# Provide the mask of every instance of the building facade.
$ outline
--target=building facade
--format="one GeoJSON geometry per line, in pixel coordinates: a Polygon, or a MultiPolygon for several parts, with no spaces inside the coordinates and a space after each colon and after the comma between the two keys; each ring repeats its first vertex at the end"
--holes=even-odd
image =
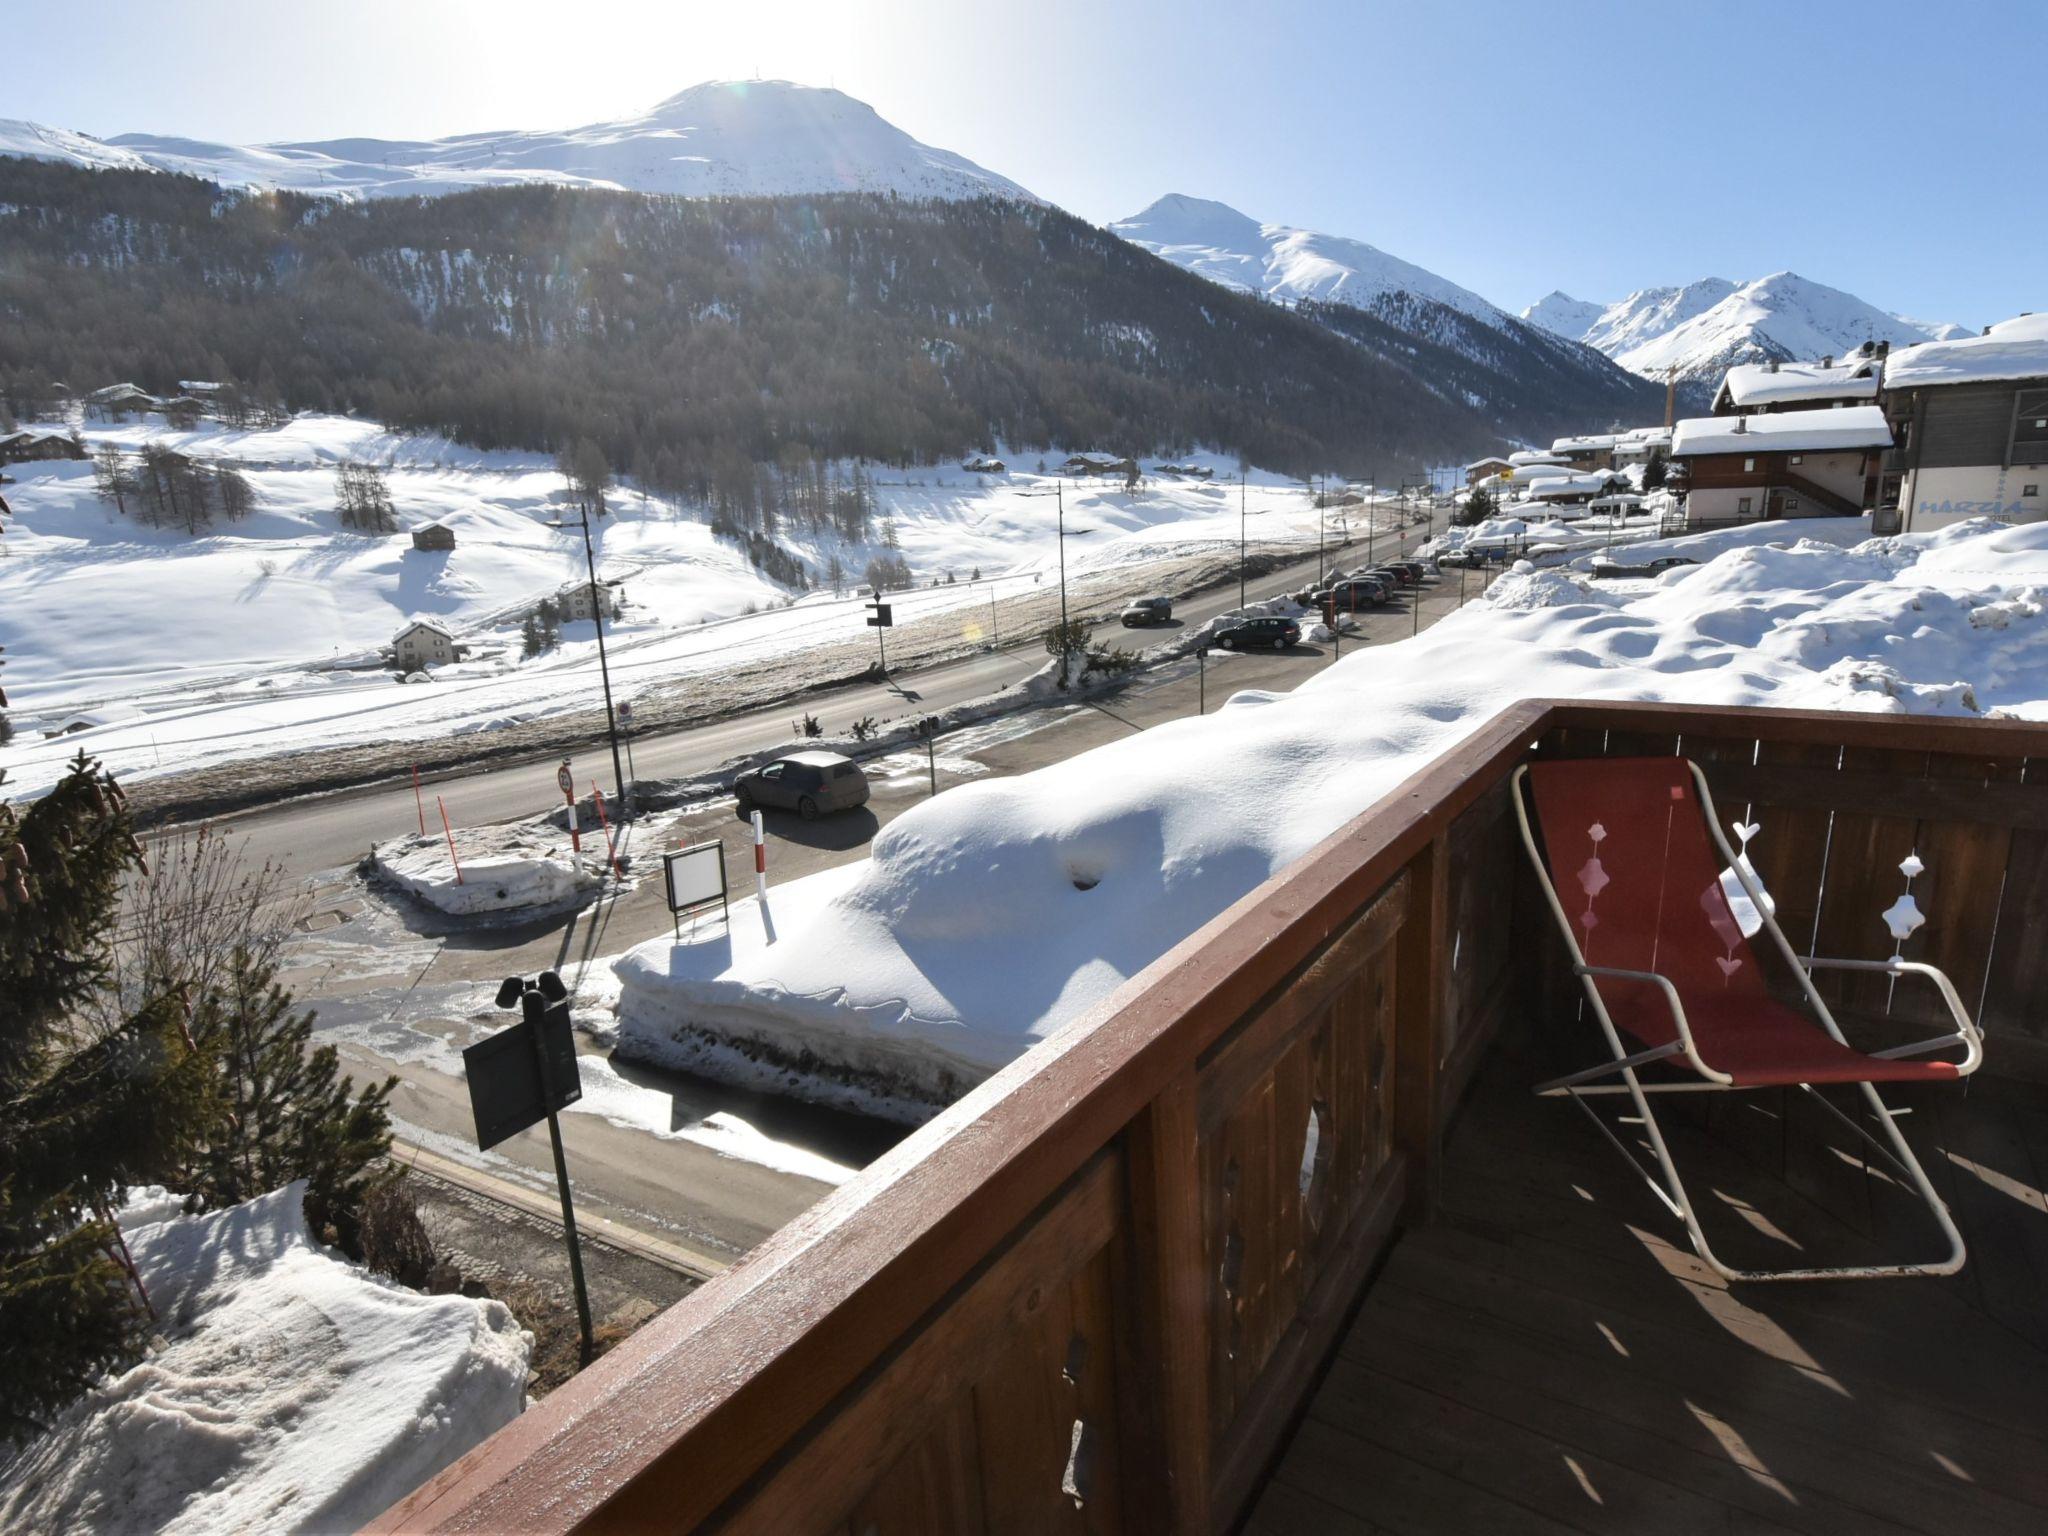
{"type": "Polygon", "coordinates": [[[1879,458],[1893,441],[1883,413],[1875,404],[1841,409],[1752,416],[1690,418],[1676,423],[1671,457],[1684,478],[1689,526],[1697,528],[1777,518],[1862,514],[1876,499],[1879,458]]]}
{"type": "Polygon", "coordinates": [[[1898,447],[1884,461],[1875,526],[1878,532],[1924,530],[1983,515],[2033,522],[2048,518],[2048,315],[2027,315],[1990,327],[1980,336],[1920,345],[1894,353],[1887,371],[1885,409],[1898,447]]]}

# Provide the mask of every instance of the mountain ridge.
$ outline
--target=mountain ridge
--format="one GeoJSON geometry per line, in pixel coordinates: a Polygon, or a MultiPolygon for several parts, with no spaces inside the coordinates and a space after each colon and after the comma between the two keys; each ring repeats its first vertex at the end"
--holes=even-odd
{"type": "Polygon", "coordinates": [[[1523,319],[1596,349],[1632,373],[1660,380],[1673,368],[1694,395],[1712,391],[1727,368],[1741,363],[1798,361],[1843,355],[1867,341],[1885,341],[1896,347],[1969,332],[1957,325],[1914,321],[1883,310],[1854,295],[1784,269],[1740,284],[1713,276],[1678,286],[1644,288],[1606,306],[1555,291],[1523,311],[1523,319]]]}
{"type": "Polygon", "coordinates": [[[1171,192],[1107,229],[1132,244],[1212,282],[1294,308],[1346,339],[1414,372],[1426,389],[1482,412],[1509,438],[1533,441],[1658,414],[1663,402],[1595,349],[1513,316],[1469,289],[1362,241],[1254,218],[1220,201],[1171,192]]]}
{"type": "Polygon", "coordinates": [[[990,196],[1040,204],[1046,199],[960,155],[918,141],[863,103],[836,90],[779,81],[708,81],[674,94],[642,113],[557,131],[503,130],[416,141],[359,136],[241,146],[171,135],[124,133],[104,140],[23,120],[0,119],[0,154],[104,168],[155,170],[187,174],[237,189],[292,190],[342,198],[440,194],[491,186],[531,182],[681,196],[780,196],[848,192],[953,200],[990,196]]]}

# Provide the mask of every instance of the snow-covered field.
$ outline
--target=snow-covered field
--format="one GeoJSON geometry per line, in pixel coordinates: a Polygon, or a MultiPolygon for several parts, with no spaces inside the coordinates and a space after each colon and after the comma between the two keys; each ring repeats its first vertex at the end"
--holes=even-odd
{"type": "MultiPolygon", "coordinates": [[[[537,601],[585,572],[580,531],[547,526],[569,514],[560,478],[542,455],[479,452],[432,437],[396,437],[357,419],[305,415],[272,430],[166,430],[158,417],[123,425],[83,424],[89,446],[163,441],[198,458],[243,464],[260,501],[254,514],[201,537],[143,526],[97,499],[89,462],[16,465],[10,529],[0,547],[0,629],[17,738],[5,756],[15,794],[46,787],[81,747],[130,780],[293,750],[474,732],[591,704],[597,663],[593,626],[568,624],[559,650],[522,661],[518,623],[537,601]],[[349,459],[385,464],[403,532],[370,537],[339,529],[334,512],[334,466],[349,459]],[[424,685],[399,686],[375,659],[402,623],[418,616],[446,623],[471,652],[424,685]],[[432,522],[454,530],[453,551],[414,550],[408,531],[432,522]],[[90,728],[54,739],[44,734],[76,722],[90,728]]],[[[852,584],[878,547],[781,537],[817,575],[836,552],[851,575],[844,595],[815,591],[784,611],[786,594],[692,513],[620,489],[594,531],[601,577],[624,579],[625,613],[610,634],[613,683],[628,701],[666,683],[866,636],[864,604],[852,584]]],[[[918,581],[956,579],[893,596],[898,624],[958,612],[963,641],[981,640],[989,599],[1043,590],[1057,564],[1055,481],[1031,456],[1003,475],[970,474],[953,465],[876,475],[877,525],[889,518],[918,581]]],[[[1219,460],[1215,480],[1153,474],[1135,494],[1104,478],[1066,484],[1069,575],[1120,568],[1237,543],[1238,493],[1219,460]]],[[[1299,484],[1255,475],[1248,500],[1253,538],[1313,541],[1316,516],[1299,484]]]]}
{"type": "Polygon", "coordinates": [[[621,1047],[718,1071],[721,1052],[757,1073],[780,1066],[787,1090],[843,1100],[849,1080],[874,1092],[877,1107],[903,1115],[993,1071],[1121,983],[1517,698],[1559,696],[1901,712],[2048,716],[2048,525],[1959,524],[1940,533],[1867,541],[1864,522],[1827,518],[1638,543],[1637,556],[1676,552],[1702,562],[1647,579],[1596,583],[1578,572],[1520,566],[1419,638],[1353,652],[1290,693],[1242,692],[1209,716],[1170,722],[1024,776],[961,785],[903,814],[877,837],[867,863],[786,888],[775,898],[778,941],[717,955],[651,942],[622,961],[621,1047]]]}
{"type": "Polygon", "coordinates": [[[418,1294],[373,1276],[313,1241],[302,1218],[303,1183],[213,1214],[185,1218],[161,1191],[137,1191],[120,1221],[168,1342],[143,1361],[106,1381],[0,1468],[0,1526],[13,1531],[153,1533],[355,1529],[523,1411],[531,1341],[500,1302],[418,1294]]]}

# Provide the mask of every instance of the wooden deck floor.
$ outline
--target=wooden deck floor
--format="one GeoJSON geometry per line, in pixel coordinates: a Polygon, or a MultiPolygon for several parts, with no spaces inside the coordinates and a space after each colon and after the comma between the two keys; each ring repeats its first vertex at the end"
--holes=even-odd
{"type": "MultiPolygon", "coordinates": [[[[1439,1217],[1397,1241],[1245,1528],[1253,1533],[1672,1532],[1734,1531],[2042,1533],[2048,1526],[2048,1092],[1983,1078],[1960,1089],[1893,1097],[1915,1110],[1902,1122],[1964,1230],[1971,1261],[1955,1279],[1727,1286],[1695,1259],[1681,1228],[1573,1106],[1526,1093],[1553,1065],[1505,1048],[1485,1070],[1451,1138],[1439,1217]]],[[[1938,1254],[1938,1233],[1885,1178],[1862,1172],[1843,1134],[1795,1093],[1746,1100],[1696,1094],[1663,1122],[1711,1236],[1731,1262],[1938,1254]]]]}

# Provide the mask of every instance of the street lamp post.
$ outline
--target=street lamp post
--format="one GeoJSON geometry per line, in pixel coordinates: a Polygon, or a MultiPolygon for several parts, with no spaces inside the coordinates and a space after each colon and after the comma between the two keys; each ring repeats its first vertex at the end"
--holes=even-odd
{"type": "Polygon", "coordinates": [[[1246,606],[1246,566],[1247,556],[1246,533],[1248,472],[1241,468],[1240,476],[1240,611],[1246,606]]]}
{"type": "MultiPolygon", "coordinates": [[[[616,798],[623,814],[631,808],[626,793],[616,712],[609,680],[608,657],[604,633],[603,603],[595,574],[594,551],[590,531],[588,505],[579,505],[583,543],[585,549],[587,576],[597,637],[610,752],[614,766],[616,798]]],[[[550,526],[562,528],[568,526],[558,521],[550,526]]]]}

